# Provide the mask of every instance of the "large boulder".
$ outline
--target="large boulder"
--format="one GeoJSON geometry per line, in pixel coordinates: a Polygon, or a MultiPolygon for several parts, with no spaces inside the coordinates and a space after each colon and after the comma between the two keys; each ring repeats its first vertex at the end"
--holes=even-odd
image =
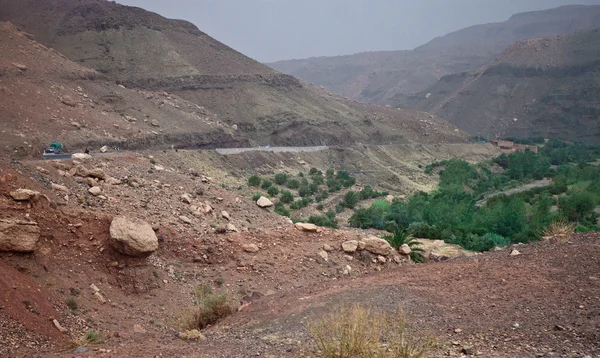
{"type": "Polygon", "coordinates": [[[33,190],[20,188],[10,192],[10,195],[14,201],[28,201],[34,199],[40,195],[40,193],[36,191],[33,190]]]}
{"type": "Polygon", "coordinates": [[[354,253],[358,248],[359,244],[357,240],[349,240],[342,243],[342,248],[345,253],[354,253]]]}
{"type": "Polygon", "coordinates": [[[260,207],[263,208],[272,207],[274,204],[267,198],[263,196],[262,196],[257,200],[256,204],[260,207]]]}
{"type": "Polygon", "coordinates": [[[391,246],[386,240],[372,236],[371,237],[365,238],[361,240],[364,244],[364,250],[372,253],[378,255],[386,255],[390,254],[394,252],[394,250],[391,246]]]}
{"type": "Polygon", "coordinates": [[[158,249],[158,239],[151,225],[142,220],[136,219],[131,219],[121,216],[114,218],[111,223],[110,230],[110,241],[112,246],[118,251],[123,254],[131,256],[141,256],[148,255],[158,249]]]}
{"type": "Polygon", "coordinates": [[[0,251],[21,252],[33,252],[40,236],[40,229],[37,223],[10,219],[0,219],[0,251]]]}
{"type": "Polygon", "coordinates": [[[320,232],[321,230],[319,227],[313,224],[307,223],[303,223],[299,222],[295,224],[296,229],[307,232],[320,232]]]}

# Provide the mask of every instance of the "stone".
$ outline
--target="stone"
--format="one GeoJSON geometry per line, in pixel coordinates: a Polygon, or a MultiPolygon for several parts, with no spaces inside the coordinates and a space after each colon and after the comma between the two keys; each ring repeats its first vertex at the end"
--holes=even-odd
{"type": "Polygon", "coordinates": [[[179,333],[179,338],[185,340],[206,340],[206,337],[198,330],[195,329],[193,330],[186,331],[179,333]]]}
{"type": "Polygon", "coordinates": [[[222,217],[227,220],[230,221],[231,219],[227,211],[222,211],[221,214],[222,217]]]}
{"type": "Polygon", "coordinates": [[[100,149],[101,154],[102,153],[106,153],[108,150],[108,146],[104,145],[106,146],[102,146],[100,149]]]}
{"type": "Polygon", "coordinates": [[[64,193],[69,193],[69,189],[65,186],[53,183],[51,185],[52,190],[55,190],[64,193]]]}
{"type": "Polygon", "coordinates": [[[189,225],[193,224],[192,220],[188,217],[183,215],[181,216],[179,216],[179,220],[184,223],[189,225]]]}
{"type": "Polygon", "coordinates": [[[94,168],[90,170],[89,170],[87,174],[87,176],[101,180],[105,180],[107,177],[103,169],[99,168],[94,168]]]}
{"type": "Polygon", "coordinates": [[[323,250],[327,251],[325,252],[330,252],[334,251],[334,248],[331,246],[327,244],[324,244],[323,246],[323,250]]]}
{"type": "Polygon", "coordinates": [[[463,346],[461,350],[462,353],[466,355],[473,355],[474,353],[473,347],[471,346],[463,346]]]}
{"type": "Polygon", "coordinates": [[[317,254],[320,258],[327,262],[328,260],[328,253],[326,251],[322,250],[317,253],[317,254]]]}
{"type": "Polygon", "coordinates": [[[394,198],[394,196],[392,195],[387,195],[385,199],[387,202],[391,204],[393,202],[394,198]]]}
{"type": "Polygon", "coordinates": [[[163,171],[165,170],[164,166],[160,165],[154,165],[154,169],[157,171],[163,171]]]}
{"type": "Polygon", "coordinates": [[[239,232],[239,231],[233,224],[229,223],[226,226],[226,230],[232,232],[239,232]]]}
{"type": "Polygon", "coordinates": [[[345,253],[354,253],[358,248],[359,243],[358,242],[357,240],[349,240],[342,243],[342,248],[345,253]]]}
{"type": "Polygon", "coordinates": [[[127,115],[125,115],[124,119],[125,117],[125,121],[126,120],[129,122],[137,122],[137,118],[127,115]]]}
{"type": "Polygon", "coordinates": [[[150,254],[158,249],[158,239],[151,225],[144,221],[139,219],[130,219],[120,215],[112,220],[110,228],[110,241],[112,246],[120,253],[131,256],[141,256],[150,254]]]}
{"type": "Polygon", "coordinates": [[[94,293],[99,292],[100,292],[100,290],[96,285],[92,283],[93,284],[90,284],[89,288],[90,286],[90,288],[94,293]]]}
{"type": "Polygon", "coordinates": [[[381,255],[377,257],[377,259],[378,263],[382,263],[383,264],[387,262],[387,260],[383,255],[382,257],[381,255]]]}
{"type": "Polygon", "coordinates": [[[40,236],[40,229],[37,223],[10,219],[0,219],[0,251],[17,252],[33,252],[40,236]]]}
{"type": "Polygon", "coordinates": [[[180,197],[183,202],[187,204],[191,204],[192,202],[192,198],[190,194],[186,193],[182,195],[180,197]]]}
{"type": "Polygon", "coordinates": [[[14,201],[28,201],[33,199],[39,196],[41,194],[38,192],[33,190],[21,188],[11,192],[10,191],[10,195],[14,201]]]}
{"type": "Polygon", "coordinates": [[[317,226],[313,224],[305,223],[301,223],[299,222],[295,224],[296,229],[306,232],[319,232],[320,230],[321,229],[317,226]]]}
{"type": "Polygon", "coordinates": [[[76,348],[71,352],[75,354],[82,353],[86,353],[90,350],[86,347],[84,346],[80,346],[76,348]]]}
{"type": "Polygon", "coordinates": [[[60,323],[55,319],[52,320],[53,324],[57,330],[61,333],[67,333],[67,329],[66,329],[60,325],[60,323]]]}
{"type": "Polygon", "coordinates": [[[14,66],[21,71],[26,71],[27,69],[26,65],[24,65],[20,63],[13,62],[12,65],[14,66]]]}
{"type": "Polygon", "coordinates": [[[151,126],[155,127],[159,127],[160,126],[159,122],[155,119],[154,119],[150,122],[151,126]]]}
{"type": "Polygon", "coordinates": [[[141,325],[137,324],[135,324],[134,327],[134,333],[141,334],[145,334],[146,332],[146,331],[141,325]]]}
{"type": "Polygon", "coordinates": [[[518,250],[514,249],[513,249],[510,254],[510,256],[517,256],[521,254],[518,250]]]}
{"type": "Polygon", "coordinates": [[[259,251],[259,247],[255,244],[244,244],[242,247],[245,252],[250,253],[255,253],[259,251]]]}
{"type": "Polygon", "coordinates": [[[274,204],[267,198],[263,196],[262,196],[257,200],[256,204],[260,207],[263,208],[272,207],[274,204]]]}
{"type": "Polygon", "coordinates": [[[463,330],[460,328],[455,328],[454,331],[454,333],[461,333],[463,330]]]}
{"type": "Polygon", "coordinates": [[[61,102],[66,105],[71,107],[75,107],[77,106],[77,102],[72,97],[68,95],[65,95],[60,98],[60,100],[61,102]]]}
{"type": "Polygon", "coordinates": [[[399,250],[399,253],[406,256],[411,254],[412,252],[411,248],[406,244],[402,244],[399,250]]]}
{"type": "Polygon", "coordinates": [[[36,170],[39,172],[43,174],[49,174],[49,171],[42,167],[38,166],[37,168],[36,166],[36,170]]]}
{"type": "Polygon", "coordinates": [[[93,186],[87,191],[91,194],[95,196],[97,196],[101,194],[102,192],[101,188],[97,186],[93,186]]]}
{"type": "Polygon", "coordinates": [[[346,265],[342,273],[344,275],[350,275],[352,271],[352,267],[350,265],[346,265]]]}
{"type": "Polygon", "coordinates": [[[88,159],[92,158],[92,156],[88,154],[84,153],[75,153],[70,156],[74,159],[80,159],[78,160],[88,159]]]}
{"type": "Polygon", "coordinates": [[[365,250],[377,255],[387,255],[393,252],[395,250],[391,246],[386,240],[372,236],[371,237],[365,238],[361,240],[365,246],[364,250],[365,250]]]}
{"type": "Polygon", "coordinates": [[[74,121],[70,123],[72,124],[71,125],[76,128],[78,129],[82,129],[80,128],[82,127],[80,123],[74,121]]]}
{"type": "Polygon", "coordinates": [[[105,304],[107,302],[103,295],[99,292],[95,292],[93,295],[100,303],[105,304]]]}

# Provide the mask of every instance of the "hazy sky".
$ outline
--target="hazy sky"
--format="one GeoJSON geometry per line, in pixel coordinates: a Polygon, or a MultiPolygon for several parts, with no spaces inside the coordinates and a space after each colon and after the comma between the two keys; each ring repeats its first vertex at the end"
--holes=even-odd
{"type": "Polygon", "coordinates": [[[505,21],[514,13],[551,8],[568,4],[600,4],[600,0],[167,0],[116,0],[120,3],[142,7],[168,17],[188,20],[213,37],[248,56],[263,62],[318,56],[328,56],[378,50],[394,50],[411,49],[427,42],[433,38],[471,25],[505,21]]]}

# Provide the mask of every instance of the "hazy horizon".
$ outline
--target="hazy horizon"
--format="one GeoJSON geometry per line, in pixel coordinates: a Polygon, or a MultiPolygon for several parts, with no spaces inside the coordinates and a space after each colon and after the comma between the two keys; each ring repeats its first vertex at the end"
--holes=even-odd
{"type": "Polygon", "coordinates": [[[326,0],[305,0],[301,1],[285,0],[173,0],[168,3],[158,0],[117,0],[121,4],[141,7],[169,18],[191,21],[202,31],[244,54],[262,62],[272,62],[313,57],[346,55],[370,51],[387,51],[412,49],[428,42],[434,38],[474,25],[506,21],[515,13],[548,9],[566,5],[600,5],[600,0],[505,0],[500,3],[494,0],[326,0]]]}

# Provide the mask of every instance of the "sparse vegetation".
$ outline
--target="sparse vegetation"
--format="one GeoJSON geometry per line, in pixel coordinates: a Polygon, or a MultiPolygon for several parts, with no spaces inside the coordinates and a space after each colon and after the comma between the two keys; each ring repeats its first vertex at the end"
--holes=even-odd
{"type": "Polygon", "coordinates": [[[416,263],[421,263],[425,262],[425,258],[423,254],[424,250],[420,247],[422,244],[416,240],[409,229],[405,229],[403,230],[395,230],[392,234],[384,235],[383,238],[390,243],[391,246],[396,249],[399,250],[401,246],[405,244],[408,245],[411,250],[410,256],[412,261],[416,263]]]}
{"type": "Polygon", "coordinates": [[[548,237],[556,238],[561,242],[567,242],[575,231],[577,224],[575,223],[571,223],[561,218],[551,223],[547,228],[543,230],[543,236],[548,237]]]}
{"type": "Polygon", "coordinates": [[[259,187],[261,183],[261,178],[257,175],[253,175],[249,177],[248,181],[248,185],[251,186],[255,187],[259,187]]]}
{"type": "Polygon", "coordinates": [[[78,308],[78,304],[75,298],[71,297],[67,299],[66,302],[67,307],[68,307],[72,310],[77,310],[78,308]]]}
{"type": "Polygon", "coordinates": [[[188,312],[187,321],[187,329],[196,329],[200,330],[216,323],[221,319],[230,315],[234,312],[234,310],[227,295],[223,293],[214,293],[212,289],[209,285],[199,285],[194,292],[195,306],[188,312]]]}
{"type": "Polygon", "coordinates": [[[252,200],[255,201],[259,200],[262,195],[261,193],[257,192],[252,195],[252,200]]]}
{"type": "Polygon", "coordinates": [[[315,342],[315,348],[321,358],[365,358],[369,357],[392,358],[422,358],[427,357],[429,352],[434,348],[434,341],[428,337],[418,337],[412,334],[405,319],[403,312],[399,310],[394,314],[374,313],[363,307],[358,305],[348,309],[338,310],[313,324],[309,325],[308,329],[315,342]]]}
{"type": "Polygon", "coordinates": [[[277,196],[279,193],[279,189],[275,186],[271,186],[267,191],[268,194],[273,197],[277,196]]]}

